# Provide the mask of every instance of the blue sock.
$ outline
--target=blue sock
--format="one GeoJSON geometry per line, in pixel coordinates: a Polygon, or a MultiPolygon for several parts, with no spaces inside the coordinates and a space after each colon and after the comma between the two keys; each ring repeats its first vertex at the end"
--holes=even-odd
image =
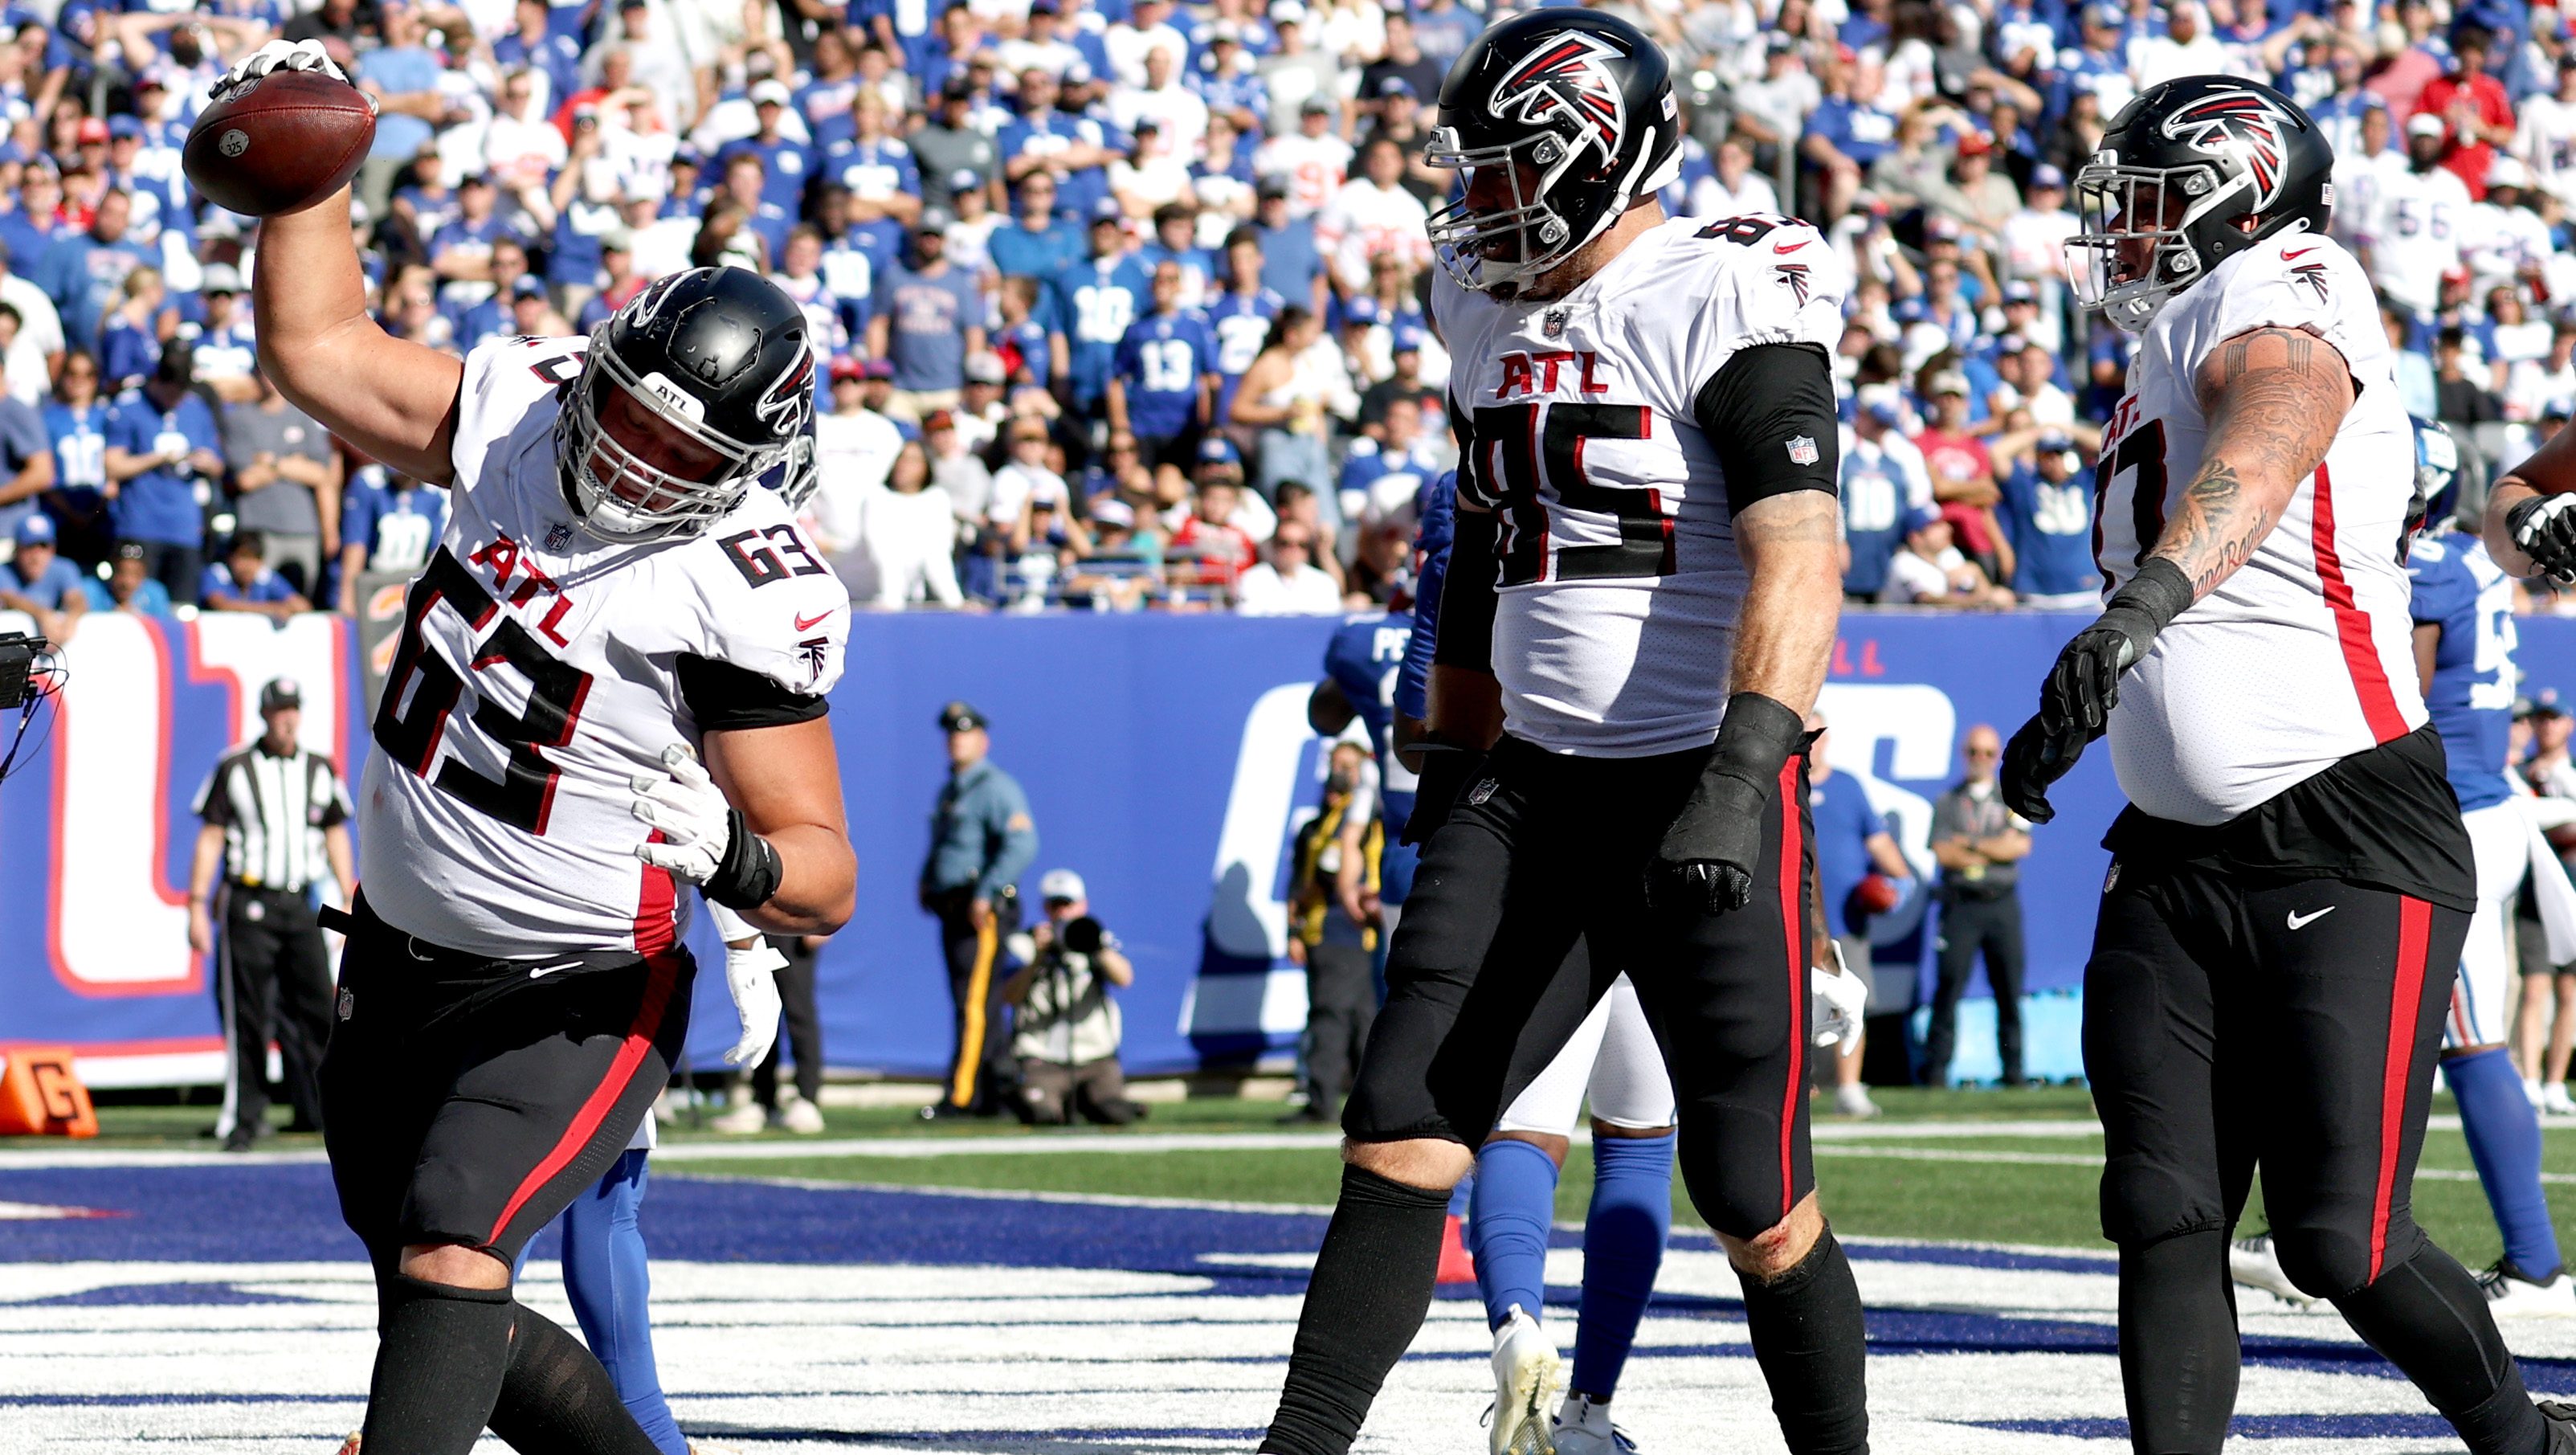
{"type": "Polygon", "coordinates": [[[1472,1170],[1453,1187],[1446,1215],[1465,1219],[1469,1213],[1476,1180],[1472,1170]]]}
{"type": "Polygon", "coordinates": [[[649,1319],[647,1254],[637,1217],[645,1189],[647,1153],[635,1148],[623,1154],[601,1181],[576,1198],[561,1220],[565,1287],[586,1343],[608,1373],[622,1401],[663,1455],[687,1455],[687,1440],[679,1433],[659,1384],[649,1319]]]}
{"type": "Polygon", "coordinates": [[[1472,1207],[1466,1237],[1489,1316],[1489,1327],[1501,1327],[1515,1304],[1533,1319],[1544,1318],[1545,1263],[1559,1171],[1546,1152],[1528,1142],[1503,1137],[1489,1142],[1478,1154],[1472,1207]]]}
{"type": "Polygon", "coordinates": [[[2540,1177],[2542,1140],[2536,1111],[2530,1106],[2507,1048],[2497,1047],[2443,1060],[2444,1076],[2458,1104],[2469,1149],[2502,1234],[2506,1256],[2524,1273],[2540,1280],[2555,1275],[2562,1261],[2540,1177]]]}
{"type": "Polygon", "coordinates": [[[1595,1179],[1584,1232],[1585,1263],[1580,1312],[1574,1348],[1571,1389],[1603,1401],[1610,1400],[1653,1289],[1669,1230],[1676,1137],[1671,1134],[1652,1139],[1594,1137],[1595,1179]]]}

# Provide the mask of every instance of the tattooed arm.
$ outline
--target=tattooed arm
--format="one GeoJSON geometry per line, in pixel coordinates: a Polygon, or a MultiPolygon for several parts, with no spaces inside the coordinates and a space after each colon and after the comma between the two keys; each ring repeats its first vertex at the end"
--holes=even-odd
{"type": "Polygon", "coordinates": [[[1826,673],[1841,607],[1840,536],[1837,497],[1821,491],[1805,490],[1770,496],[1750,505],[1733,520],[1737,546],[1750,578],[1742,605],[1731,670],[1731,693],[1759,692],[1802,716],[1811,710],[1826,673]]]}
{"type": "Polygon", "coordinates": [[[2209,428],[2199,468],[2150,555],[2174,564],[2190,583],[2194,602],[2206,596],[2244,564],[2277,523],[2299,486],[2321,464],[2357,393],[2344,360],[2332,346],[2300,328],[2264,327],[2236,336],[2220,346],[2200,367],[2193,384],[2209,428]]]}

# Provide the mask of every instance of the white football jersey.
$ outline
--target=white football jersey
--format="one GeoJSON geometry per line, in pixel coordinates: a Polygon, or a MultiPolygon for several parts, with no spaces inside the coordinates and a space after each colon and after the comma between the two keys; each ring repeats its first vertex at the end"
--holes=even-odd
{"type": "MultiPolygon", "coordinates": [[[[1810,343],[1830,352],[1839,336],[1846,276],[1832,249],[1811,226],[1782,216],[1748,215],[1717,220],[1675,219],[1641,236],[1563,300],[1507,303],[1436,274],[1432,304],[1452,355],[1451,418],[1461,437],[1461,496],[1498,514],[1499,595],[1492,652],[1510,732],[1549,751],[1605,757],[1651,756],[1713,741],[1728,694],[1736,618],[1748,578],[1736,551],[1722,465],[1694,416],[1697,394],[1742,347],[1810,343]]],[[[1799,463],[1812,463],[1833,441],[1797,438],[1782,444],[1799,463]]]]}
{"type": "Polygon", "coordinates": [[[2440,277],[2461,262],[2462,231],[2471,200],[2458,175],[2440,165],[2420,173],[2403,165],[2382,175],[2367,236],[2372,262],[2371,280],[2392,303],[2417,314],[2429,314],[2438,306],[2440,277]]]}
{"type": "Polygon", "coordinates": [[[633,854],[651,831],[632,816],[632,778],[658,772],[670,744],[700,746],[702,730],[680,687],[684,660],[697,657],[756,675],[799,699],[825,696],[842,672],[849,598],[773,491],[754,487],[736,510],[698,536],[642,545],[605,545],[579,529],[559,479],[554,442],[559,385],[576,376],[587,341],[578,337],[495,340],[468,355],[458,406],[449,517],[441,545],[414,581],[377,714],[359,809],[366,899],[386,922],[426,941],[470,953],[510,958],[607,950],[661,951],[678,941],[692,898],[633,854]]]}
{"type": "Polygon", "coordinates": [[[2243,567],[2176,619],[2123,679],[2108,731],[2119,782],[2132,804],[2158,818],[2206,826],[2230,820],[2346,757],[2408,733],[2425,721],[2411,648],[2410,583],[2401,560],[2401,536],[2414,489],[2415,443],[2370,285],[2354,258],[2331,239],[2296,233],[2265,240],[2227,260],[2165,306],[2138,341],[2124,396],[2104,433],[2097,479],[2096,558],[2114,589],[2132,577],[2201,464],[2207,428],[2192,382],[2204,361],[2230,339],[2262,326],[2309,330],[2340,353],[2359,391],[2318,470],[2299,486],[2280,520],[2243,567]]]}

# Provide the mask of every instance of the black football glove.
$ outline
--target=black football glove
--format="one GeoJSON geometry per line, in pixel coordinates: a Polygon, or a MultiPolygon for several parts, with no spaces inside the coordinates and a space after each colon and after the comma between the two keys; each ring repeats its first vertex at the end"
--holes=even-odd
{"type": "Polygon", "coordinates": [[[1488,754],[1459,744],[1432,739],[1418,744],[1425,763],[1419,775],[1414,807],[1398,840],[1404,845],[1423,845],[1446,822],[1464,791],[1481,776],[1488,754]]]}
{"type": "Polygon", "coordinates": [[[2576,495],[2539,496],[2516,504],[2506,515],[2507,530],[2515,545],[2522,549],[2547,576],[2562,585],[2576,584],[2576,495]]]}
{"type": "Polygon", "coordinates": [[[2145,656],[2159,632],[2193,602],[2193,589],[2178,565],[2162,557],[2151,559],[2112,597],[2101,616],[2066,644],[2043,684],[2039,712],[2016,733],[2004,752],[2002,790],[2007,806],[2037,824],[2053,816],[2044,789],[2070,770],[2088,745],[2102,736],[2117,702],[2120,674],[2145,656]]]}
{"type": "Polygon", "coordinates": [[[1731,695],[1716,743],[1697,783],[1663,838],[1648,869],[1646,891],[1650,906],[1714,914],[1743,908],[1750,903],[1762,848],[1764,814],[1778,792],[1781,768],[1802,745],[1806,736],[1801,716],[1777,700],[1751,691],[1731,695]]]}
{"type": "Polygon", "coordinates": [[[2051,734],[2041,717],[2035,714],[2015,733],[2003,750],[2000,773],[2000,792],[2006,807],[2035,824],[2049,822],[2054,812],[2045,795],[2046,789],[2073,767],[2091,738],[2078,730],[2051,734]]]}

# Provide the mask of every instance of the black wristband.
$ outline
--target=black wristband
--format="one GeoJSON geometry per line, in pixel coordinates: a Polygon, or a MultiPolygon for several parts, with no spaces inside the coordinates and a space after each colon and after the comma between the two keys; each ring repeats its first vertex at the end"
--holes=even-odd
{"type": "Polygon", "coordinates": [[[1746,691],[1731,694],[1706,772],[1744,780],[1767,800],[1790,756],[1799,749],[1806,735],[1802,716],[1784,704],[1761,693],[1746,691]]]}
{"type": "Polygon", "coordinates": [[[2160,631],[2192,604],[2194,593],[2192,583],[2179,566],[2168,558],[2152,557],[2141,565],[2133,577],[2115,593],[2106,605],[2107,610],[2125,607],[2141,613],[2152,623],[2152,631],[2160,631]]]}
{"type": "Polygon", "coordinates": [[[767,901],[777,891],[784,872],[779,853],[770,842],[751,831],[741,810],[729,808],[727,848],[713,875],[701,886],[705,898],[734,910],[749,910],[767,901]]]}

